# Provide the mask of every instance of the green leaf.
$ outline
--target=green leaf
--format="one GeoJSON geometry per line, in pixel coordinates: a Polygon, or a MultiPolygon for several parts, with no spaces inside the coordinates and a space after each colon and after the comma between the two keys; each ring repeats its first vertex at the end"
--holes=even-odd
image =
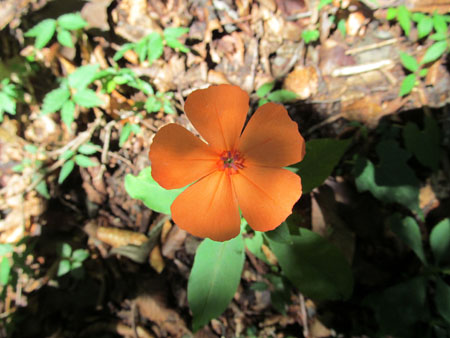
{"type": "Polygon", "coordinates": [[[184,53],[188,53],[190,50],[189,48],[182,43],[176,39],[170,38],[166,38],[165,40],[168,46],[175,50],[178,50],[184,53]]]}
{"type": "Polygon", "coordinates": [[[11,269],[11,265],[8,257],[3,257],[1,262],[0,265],[0,285],[4,286],[8,284],[11,269]]]}
{"type": "Polygon", "coordinates": [[[16,113],[16,103],[14,99],[7,95],[3,92],[0,92],[0,111],[5,111],[10,114],[13,115],[17,114],[16,113]]]}
{"type": "Polygon", "coordinates": [[[140,62],[143,62],[147,57],[148,47],[148,43],[147,38],[144,38],[135,44],[134,49],[137,54],[138,54],[140,62]]]}
{"type": "Polygon", "coordinates": [[[149,96],[145,103],[145,109],[150,113],[159,112],[162,107],[162,105],[160,101],[154,96],[149,96]]]}
{"type": "Polygon", "coordinates": [[[317,300],[329,300],[346,299],[351,295],[353,287],[353,278],[351,269],[343,254],[332,244],[317,234],[309,230],[302,228],[300,236],[291,236],[293,244],[283,244],[275,241],[269,240],[270,247],[277,258],[283,272],[286,276],[299,290],[307,296],[317,300]]]}
{"type": "Polygon", "coordinates": [[[412,12],[411,19],[414,21],[418,23],[420,23],[420,21],[421,21],[425,18],[429,18],[429,17],[422,13],[418,12],[414,12],[413,14],[412,12]]]}
{"type": "Polygon", "coordinates": [[[340,32],[344,38],[346,35],[346,20],[344,19],[340,19],[342,20],[339,20],[337,27],[340,32]]]}
{"type": "Polygon", "coordinates": [[[420,163],[436,172],[439,167],[440,155],[440,141],[439,128],[437,122],[432,117],[424,116],[424,124],[425,128],[422,132],[415,123],[409,122],[403,129],[403,137],[406,148],[409,152],[413,153],[420,163]]]}
{"type": "Polygon", "coordinates": [[[148,37],[148,60],[150,64],[151,64],[163,54],[163,50],[164,46],[163,44],[163,40],[160,34],[153,32],[148,37]]]}
{"type": "Polygon", "coordinates": [[[50,199],[50,197],[47,186],[46,182],[43,179],[35,188],[37,192],[45,198],[48,199],[50,199]]]}
{"type": "Polygon", "coordinates": [[[94,154],[98,151],[100,150],[98,146],[90,142],[88,142],[86,143],[81,145],[77,150],[79,153],[86,155],[90,155],[94,154]]]}
{"type": "Polygon", "coordinates": [[[377,167],[370,161],[363,157],[358,156],[355,163],[354,172],[356,179],[356,185],[359,192],[368,191],[375,197],[381,201],[389,203],[398,203],[403,205],[416,212],[421,212],[418,204],[419,188],[420,183],[415,175],[413,170],[406,164],[411,155],[406,151],[400,148],[396,142],[392,140],[380,141],[376,149],[376,151],[380,159],[380,163],[377,167]]]}
{"type": "Polygon", "coordinates": [[[25,148],[23,149],[31,154],[36,154],[38,150],[38,147],[35,145],[31,144],[27,144],[23,147],[25,148]]]}
{"type": "Polygon", "coordinates": [[[89,257],[89,253],[87,250],[83,249],[78,249],[74,251],[72,255],[72,259],[77,262],[82,262],[87,258],[89,257]]]}
{"type": "Polygon", "coordinates": [[[65,102],[69,99],[70,95],[70,91],[68,89],[64,88],[58,88],[46,94],[43,101],[42,111],[41,109],[42,114],[47,114],[55,112],[61,109],[65,102]]]}
{"type": "Polygon", "coordinates": [[[417,256],[426,266],[427,262],[423,248],[422,243],[422,239],[419,227],[416,221],[411,217],[407,217],[402,219],[402,216],[398,213],[397,213],[388,218],[388,223],[390,228],[417,256]]]}
{"type": "Polygon", "coordinates": [[[307,44],[313,41],[317,41],[320,36],[320,34],[318,30],[316,29],[312,30],[306,30],[302,31],[302,38],[305,42],[307,44]]]}
{"type": "Polygon", "coordinates": [[[68,160],[70,161],[65,162],[61,169],[58,179],[58,183],[61,184],[62,184],[72,171],[74,167],[75,164],[73,160],[68,160]]]}
{"type": "Polygon", "coordinates": [[[432,62],[438,59],[444,54],[447,49],[448,45],[447,46],[447,41],[443,40],[445,41],[440,41],[436,42],[427,49],[423,58],[420,63],[422,64],[426,64],[430,62],[432,62]]]}
{"type": "Polygon", "coordinates": [[[445,283],[439,276],[436,281],[435,302],[437,311],[445,320],[450,325],[450,286],[445,283]]]}
{"type": "Polygon", "coordinates": [[[289,229],[289,228],[286,222],[283,222],[282,224],[275,229],[274,230],[265,232],[264,235],[268,237],[271,240],[279,243],[290,244],[292,243],[291,235],[289,229]]]}
{"type": "Polygon", "coordinates": [[[317,11],[318,10],[319,11],[325,6],[332,3],[332,0],[320,0],[318,7],[317,11]]]}
{"type": "Polygon", "coordinates": [[[137,124],[131,124],[131,131],[135,134],[139,134],[141,131],[141,129],[139,125],[137,124]]]}
{"type": "Polygon", "coordinates": [[[450,266],[450,218],[447,218],[438,223],[432,230],[430,236],[430,244],[434,257],[436,264],[439,266],[445,267],[450,266]]]}
{"type": "Polygon", "coordinates": [[[170,101],[168,100],[164,100],[163,105],[163,111],[168,114],[175,114],[175,110],[172,105],[170,101]]]}
{"type": "Polygon", "coordinates": [[[429,38],[432,40],[439,41],[448,39],[447,38],[447,34],[444,32],[440,32],[438,33],[432,34],[429,38]]]}
{"type": "Polygon", "coordinates": [[[102,104],[103,102],[92,89],[83,89],[78,91],[77,91],[73,97],[73,100],[79,105],[86,108],[90,108],[98,106],[102,104]]]}
{"type": "Polygon", "coordinates": [[[175,199],[185,188],[168,190],[161,187],[151,176],[151,167],[143,169],[137,177],[130,174],[125,175],[125,188],[127,192],[132,198],[141,200],[147,207],[159,213],[170,214],[170,207],[175,199]]]}
{"type": "Polygon", "coordinates": [[[126,123],[123,127],[120,134],[119,145],[121,147],[123,146],[128,139],[131,134],[132,130],[131,124],[130,123],[126,123]]]}
{"type": "Polygon", "coordinates": [[[41,22],[25,33],[25,37],[36,37],[35,44],[36,49],[42,49],[51,39],[55,32],[56,28],[56,21],[53,19],[46,19],[41,22]]]}
{"type": "Polygon", "coordinates": [[[57,21],[59,26],[60,26],[65,29],[70,30],[77,30],[83,28],[87,25],[87,22],[77,13],[70,13],[62,15],[57,19],[57,21]]]}
{"type": "Polygon", "coordinates": [[[163,34],[165,39],[170,38],[176,39],[185,34],[189,32],[189,28],[183,27],[169,27],[165,29],[163,34]]]}
{"type": "Polygon", "coordinates": [[[72,40],[72,37],[69,31],[64,29],[59,29],[57,33],[57,39],[60,44],[67,47],[72,48],[74,47],[72,40]]]}
{"type": "Polygon", "coordinates": [[[196,331],[205,325],[212,319],[217,317],[224,312],[234,295],[239,284],[243,267],[245,256],[243,237],[240,235],[235,238],[225,242],[216,242],[206,238],[198,247],[189,279],[187,292],[189,306],[193,314],[193,330],[196,331]]]}
{"type": "Polygon", "coordinates": [[[402,5],[397,8],[397,19],[406,36],[409,36],[411,27],[411,14],[407,8],[403,5],[402,5]]]}
{"type": "Polygon", "coordinates": [[[79,154],[75,156],[74,159],[77,165],[78,165],[81,167],[90,167],[97,166],[97,163],[93,162],[90,158],[84,155],[79,154]]]}
{"type": "Polygon", "coordinates": [[[72,254],[72,250],[71,246],[67,243],[62,243],[60,255],[65,258],[70,258],[72,254]]]}
{"type": "Polygon", "coordinates": [[[74,120],[75,110],[75,105],[73,101],[67,100],[63,105],[61,109],[61,118],[62,120],[68,128],[70,130],[72,124],[74,120]]]}
{"type": "Polygon", "coordinates": [[[256,90],[256,95],[260,98],[262,98],[268,94],[274,88],[275,84],[275,83],[273,80],[272,82],[268,82],[259,87],[257,91],[256,90]]]}
{"type": "Polygon", "coordinates": [[[297,99],[297,95],[294,93],[288,90],[281,89],[275,91],[271,93],[267,96],[268,100],[274,102],[278,102],[283,103],[292,101],[296,99],[297,99]]]}
{"type": "Polygon", "coordinates": [[[425,77],[428,73],[428,69],[426,68],[421,69],[419,72],[419,76],[421,77],[425,77]]]}
{"type": "Polygon", "coordinates": [[[14,247],[11,244],[7,243],[0,243],[0,256],[3,256],[14,251],[14,247]]]}
{"type": "Polygon", "coordinates": [[[410,337],[415,336],[410,331],[419,320],[427,315],[426,294],[427,279],[421,276],[412,279],[400,284],[390,287],[379,293],[371,295],[367,298],[367,302],[373,309],[375,313],[375,317],[380,325],[382,332],[391,334],[398,337],[410,337]]]}
{"type": "Polygon", "coordinates": [[[62,153],[59,157],[59,159],[68,160],[74,156],[75,154],[76,153],[72,150],[68,149],[69,150],[64,151],[64,153],[62,153]]]}
{"type": "Polygon", "coordinates": [[[406,95],[410,93],[414,87],[417,79],[415,74],[408,74],[410,75],[406,76],[402,82],[400,89],[399,95],[400,97],[406,95]]]}
{"type": "Polygon", "coordinates": [[[430,17],[426,16],[424,16],[418,23],[417,27],[418,33],[418,38],[420,39],[428,35],[429,35],[433,28],[433,21],[430,17]]]}
{"type": "Polygon", "coordinates": [[[419,65],[415,58],[406,53],[402,52],[400,52],[400,58],[402,63],[405,68],[412,72],[416,72],[419,68],[419,65]]]}
{"type": "Polygon", "coordinates": [[[113,60],[116,61],[120,60],[124,55],[126,52],[134,48],[135,46],[135,44],[133,43],[125,43],[115,54],[113,57],[113,60]]]}
{"type": "Polygon", "coordinates": [[[334,168],[339,162],[342,156],[343,156],[351,141],[350,139],[346,140],[324,139],[317,139],[306,142],[306,154],[303,160],[294,166],[302,180],[303,194],[308,193],[323,183],[331,174],[334,168]]]}
{"type": "Polygon", "coordinates": [[[261,232],[255,231],[253,237],[246,237],[245,240],[245,245],[251,253],[257,257],[259,259],[269,264],[269,263],[265,255],[262,251],[261,247],[264,241],[263,235],[261,232]]]}
{"type": "Polygon", "coordinates": [[[61,260],[58,267],[57,276],[59,277],[68,273],[71,269],[71,264],[69,260],[64,259],[62,260],[61,260]]]}
{"type": "Polygon", "coordinates": [[[68,76],[68,82],[70,87],[80,90],[86,88],[94,79],[99,68],[99,64],[91,64],[89,65],[81,66],[76,70],[68,76]]]}
{"type": "Polygon", "coordinates": [[[433,25],[436,32],[439,33],[447,34],[448,27],[447,24],[445,16],[435,13],[434,14],[432,20],[433,25]]]}
{"type": "Polygon", "coordinates": [[[267,98],[263,98],[258,101],[258,106],[260,106],[264,105],[264,104],[269,102],[269,100],[267,98]]]}
{"type": "Polygon", "coordinates": [[[393,7],[389,7],[391,8],[388,8],[386,15],[386,20],[388,20],[389,21],[394,19],[395,17],[396,19],[397,13],[397,8],[393,7]]]}

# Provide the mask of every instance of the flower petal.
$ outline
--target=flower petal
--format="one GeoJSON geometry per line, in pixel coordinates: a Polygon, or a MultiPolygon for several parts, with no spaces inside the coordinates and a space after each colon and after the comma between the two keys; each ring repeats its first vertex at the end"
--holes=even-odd
{"type": "Polygon", "coordinates": [[[217,151],[234,150],[237,143],[243,127],[249,107],[249,98],[248,94],[237,86],[227,85],[220,85],[194,91],[187,98],[184,108],[187,116],[202,137],[217,151]]]}
{"type": "Polygon", "coordinates": [[[223,171],[216,171],[190,186],[176,198],[171,207],[172,217],[175,223],[181,228],[194,235],[202,238],[207,237],[216,241],[225,241],[237,236],[240,231],[240,219],[237,201],[233,191],[230,176],[223,171]]]}
{"type": "Polygon", "coordinates": [[[181,188],[207,175],[217,169],[216,163],[218,159],[218,155],[205,143],[184,128],[176,124],[168,124],[160,129],[155,136],[152,144],[150,148],[149,157],[151,161],[152,171],[152,176],[163,188],[170,189],[181,188]]]}
{"type": "Polygon", "coordinates": [[[301,180],[299,176],[285,169],[280,168],[260,167],[248,167],[239,171],[239,173],[231,176],[238,202],[244,217],[253,229],[259,231],[267,231],[272,230],[281,224],[292,212],[293,207],[300,197],[302,192],[301,180]]]}
{"type": "Polygon", "coordinates": [[[289,116],[285,108],[281,105],[273,103],[267,103],[258,108],[248,123],[242,135],[238,149],[247,161],[256,165],[274,167],[281,167],[293,164],[302,160],[305,154],[305,143],[303,138],[298,131],[298,125],[289,116]]]}

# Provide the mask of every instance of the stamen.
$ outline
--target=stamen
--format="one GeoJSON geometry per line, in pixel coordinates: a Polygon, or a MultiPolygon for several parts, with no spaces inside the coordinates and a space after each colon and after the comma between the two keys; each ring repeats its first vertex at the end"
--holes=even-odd
{"type": "Polygon", "coordinates": [[[235,174],[237,173],[239,169],[243,169],[244,167],[244,159],[239,152],[240,151],[233,150],[231,151],[224,151],[220,156],[218,161],[217,162],[218,169],[221,171],[226,171],[228,175],[229,174],[235,174]]]}

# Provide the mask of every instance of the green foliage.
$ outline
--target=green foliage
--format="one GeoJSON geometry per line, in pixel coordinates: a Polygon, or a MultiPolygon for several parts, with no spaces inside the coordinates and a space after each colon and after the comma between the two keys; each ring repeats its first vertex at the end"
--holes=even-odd
{"type": "Polygon", "coordinates": [[[88,167],[97,166],[97,163],[86,155],[92,155],[99,151],[100,151],[100,147],[90,142],[81,145],[77,150],[78,154],[74,151],[70,149],[63,153],[59,158],[65,161],[60,171],[58,179],[58,183],[61,185],[70,174],[73,170],[76,164],[81,167],[88,167]]]}
{"type": "Polygon", "coordinates": [[[309,230],[301,228],[300,236],[295,235],[291,236],[292,244],[283,244],[277,241],[269,240],[270,247],[276,256],[284,274],[299,290],[307,296],[317,300],[329,300],[346,299],[351,295],[353,287],[353,278],[351,268],[342,253],[333,245],[319,235],[309,230]]]}
{"type": "Polygon", "coordinates": [[[151,176],[151,167],[143,169],[137,177],[130,174],[125,175],[125,188],[128,194],[133,198],[141,200],[147,207],[157,212],[166,214],[170,214],[170,207],[175,199],[185,188],[168,190],[161,187],[151,176]]]}
{"type": "Polygon", "coordinates": [[[400,52],[400,58],[402,63],[405,68],[412,72],[415,72],[419,69],[419,65],[415,58],[403,52],[400,52]]]}
{"type": "Polygon", "coordinates": [[[414,155],[420,163],[434,171],[438,170],[440,155],[440,142],[439,129],[436,121],[432,117],[424,116],[424,130],[420,130],[415,123],[409,122],[407,124],[403,129],[403,137],[406,149],[414,155]]]}
{"type": "Polygon", "coordinates": [[[225,242],[216,242],[206,238],[199,246],[197,250],[188,283],[188,298],[189,306],[193,314],[193,330],[196,331],[205,325],[212,319],[217,317],[225,310],[232,299],[236,291],[239,284],[245,259],[244,242],[242,236],[240,235],[235,238],[225,242]]]}
{"type": "Polygon", "coordinates": [[[116,61],[120,60],[128,50],[134,50],[142,63],[146,59],[151,64],[156,60],[162,56],[164,49],[164,44],[165,44],[175,50],[178,50],[184,53],[189,52],[189,48],[179,41],[180,37],[188,32],[190,28],[178,27],[170,27],[165,29],[162,35],[156,32],[153,32],[144,37],[136,43],[125,43],[116,53],[113,59],[116,61]]]}
{"type": "Polygon", "coordinates": [[[430,235],[430,244],[436,264],[439,266],[447,268],[450,267],[450,218],[448,218],[443,220],[434,227],[430,235]]]}
{"type": "Polygon", "coordinates": [[[435,300],[436,307],[438,312],[445,321],[450,325],[450,286],[445,283],[439,276],[436,281],[435,300]]]}
{"type": "Polygon", "coordinates": [[[337,25],[337,28],[341,33],[344,38],[346,35],[346,23],[345,19],[341,19],[341,21],[340,19],[337,25]]]}
{"type": "Polygon", "coordinates": [[[269,82],[262,85],[256,92],[256,93],[259,98],[259,106],[269,102],[285,103],[293,101],[297,99],[297,95],[289,90],[282,89],[276,90],[272,92],[276,82],[269,82]]]}
{"type": "Polygon", "coordinates": [[[137,134],[138,134],[142,131],[141,130],[138,124],[127,122],[122,128],[119,140],[119,145],[121,148],[131,135],[132,133],[137,134]]]}
{"type": "Polygon", "coordinates": [[[308,193],[323,183],[331,174],[334,168],[339,162],[352,140],[317,139],[306,142],[306,154],[304,159],[290,169],[298,174],[302,180],[303,194],[308,193]],[[319,163],[321,164],[320,166],[316,165],[319,163]]]}
{"type": "Polygon", "coordinates": [[[320,36],[319,30],[318,29],[315,29],[311,30],[306,30],[302,31],[302,38],[305,42],[307,44],[318,40],[320,36]]]}
{"type": "Polygon", "coordinates": [[[410,74],[404,78],[400,87],[399,96],[403,96],[409,94],[412,90],[416,84],[417,80],[417,76],[414,74],[410,74]]]}
{"type": "Polygon", "coordinates": [[[318,11],[319,11],[325,6],[332,3],[332,0],[320,0],[318,7],[318,11]]]}
{"type": "Polygon", "coordinates": [[[422,65],[425,64],[432,62],[438,59],[446,52],[448,48],[448,44],[447,41],[438,41],[428,48],[421,62],[422,65]]]}
{"type": "Polygon", "coordinates": [[[84,28],[87,24],[78,13],[71,13],[60,16],[57,20],[53,19],[45,19],[33,27],[25,33],[25,37],[31,37],[35,38],[35,45],[36,49],[41,49],[47,45],[53,37],[55,32],[57,32],[57,38],[58,42],[67,47],[73,47],[72,37],[70,31],[75,31],[84,28]]]}
{"type": "Polygon", "coordinates": [[[4,78],[0,83],[0,122],[4,121],[3,120],[3,115],[5,112],[11,115],[16,115],[16,103],[20,95],[20,92],[17,86],[13,83],[7,78],[4,78]]]}
{"type": "Polygon", "coordinates": [[[75,278],[80,278],[83,274],[83,261],[89,257],[89,251],[82,249],[72,250],[72,247],[68,243],[63,243],[61,247],[60,256],[61,256],[58,267],[57,276],[59,277],[64,275],[70,272],[75,278]]]}

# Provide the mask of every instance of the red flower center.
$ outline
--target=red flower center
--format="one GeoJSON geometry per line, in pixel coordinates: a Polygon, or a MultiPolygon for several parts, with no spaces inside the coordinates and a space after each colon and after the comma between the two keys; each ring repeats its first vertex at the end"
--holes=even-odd
{"type": "Polygon", "coordinates": [[[235,150],[231,150],[233,151],[225,151],[221,154],[219,159],[217,163],[218,169],[221,171],[226,171],[228,175],[229,174],[235,174],[239,171],[237,170],[244,168],[244,159],[241,155],[239,151],[235,150]]]}

